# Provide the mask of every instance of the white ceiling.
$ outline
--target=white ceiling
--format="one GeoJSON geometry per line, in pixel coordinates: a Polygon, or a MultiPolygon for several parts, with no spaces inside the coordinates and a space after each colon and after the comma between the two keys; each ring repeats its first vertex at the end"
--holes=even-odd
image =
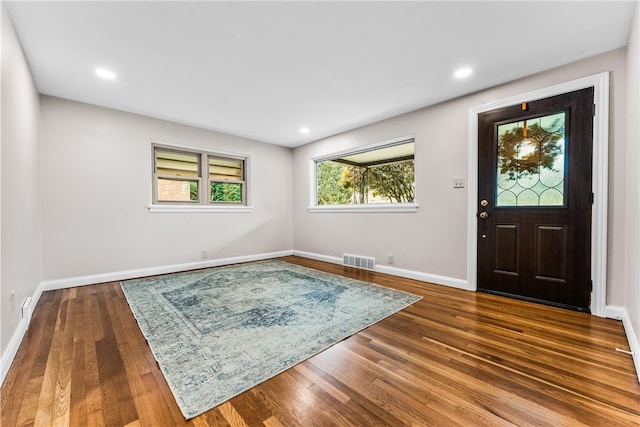
{"type": "Polygon", "coordinates": [[[305,1],[269,2],[170,2],[162,1],[6,2],[40,93],[170,120],[291,147],[522,77],[626,45],[635,1],[573,1],[562,2],[516,1],[311,2],[305,1]],[[118,75],[114,81],[104,81],[93,74],[96,67],[108,68],[118,75]],[[462,66],[471,66],[475,73],[463,80],[453,79],[453,71],[462,66]],[[301,125],[311,129],[307,135],[298,133],[301,125]]]}

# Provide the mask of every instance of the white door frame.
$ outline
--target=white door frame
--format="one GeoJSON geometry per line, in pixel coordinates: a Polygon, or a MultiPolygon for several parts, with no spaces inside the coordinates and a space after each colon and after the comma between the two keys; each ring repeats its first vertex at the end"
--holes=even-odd
{"type": "Polygon", "coordinates": [[[478,117],[480,113],[525,102],[529,102],[594,86],[594,101],[596,112],[594,119],[593,138],[593,190],[595,197],[592,209],[591,274],[593,285],[590,310],[593,315],[605,317],[607,267],[607,220],[608,198],[608,136],[609,114],[609,71],[515,96],[475,107],[469,108],[469,126],[468,201],[468,252],[467,281],[469,290],[477,291],[477,238],[478,156],[478,117]]]}

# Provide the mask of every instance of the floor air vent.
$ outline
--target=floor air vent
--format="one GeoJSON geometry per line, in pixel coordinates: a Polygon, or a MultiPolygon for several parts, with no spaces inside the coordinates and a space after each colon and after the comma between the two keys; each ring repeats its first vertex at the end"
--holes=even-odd
{"type": "Polygon", "coordinates": [[[347,254],[343,254],[343,265],[358,268],[375,271],[375,258],[359,256],[355,255],[347,254]]]}

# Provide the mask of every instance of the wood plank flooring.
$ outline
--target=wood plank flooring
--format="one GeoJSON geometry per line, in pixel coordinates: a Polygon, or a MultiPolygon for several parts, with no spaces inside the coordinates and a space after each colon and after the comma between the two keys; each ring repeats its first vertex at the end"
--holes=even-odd
{"type": "Polygon", "coordinates": [[[509,426],[640,426],[640,389],[630,355],[615,351],[616,347],[629,350],[621,322],[479,293],[473,293],[296,257],[285,257],[286,261],[422,295],[424,299],[200,416],[188,421],[184,419],[116,282],[48,292],[41,296],[28,332],[1,389],[1,426],[8,426],[263,426],[509,426]]]}

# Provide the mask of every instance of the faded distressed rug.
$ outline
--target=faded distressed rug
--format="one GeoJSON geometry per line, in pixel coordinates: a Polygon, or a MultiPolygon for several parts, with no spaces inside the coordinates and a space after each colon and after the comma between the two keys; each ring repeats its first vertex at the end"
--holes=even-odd
{"type": "Polygon", "coordinates": [[[421,297],[387,288],[322,272],[276,260],[264,261],[126,281],[121,283],[124,294],[184,416],[188,419],[203,413],[363,329],[418,301],[421,297]]]}

